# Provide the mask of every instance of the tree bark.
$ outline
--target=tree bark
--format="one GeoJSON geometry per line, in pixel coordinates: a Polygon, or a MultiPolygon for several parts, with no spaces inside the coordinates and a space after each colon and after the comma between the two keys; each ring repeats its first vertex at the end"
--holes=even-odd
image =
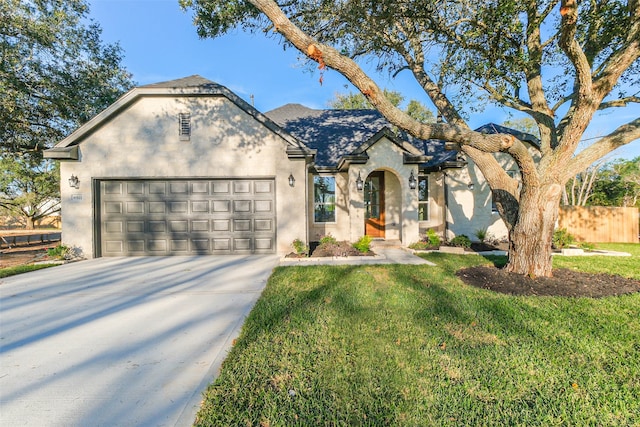
{"type": "Polygon", "coordinates": [[[509,241],[509,259],[506,267],[507,271],[532,277],[552,277],[552,238],[559,211],[559,203],[562,193],[562,186],[556,182],[541,187],[524,191],[520,201],[518,220],[511,231],[509,241]]]}
{"type": "Polygon", "coordinates": [[[26,229],[29,230],[34,230],[35,228],[35,222],[33,217],[29,216],[27,216],[26,219],[26,229]]]}

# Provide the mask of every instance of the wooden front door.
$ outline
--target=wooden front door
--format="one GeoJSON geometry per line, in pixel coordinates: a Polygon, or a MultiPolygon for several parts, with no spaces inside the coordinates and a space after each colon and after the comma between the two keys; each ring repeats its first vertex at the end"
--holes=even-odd
{"type": "Polygon", "coordinates": [[[384,190],[384,172],[372,172],[367,178],[365,182],[364,189],[365,217],[365,234],[374,238],[385,238],[385,221],[384,190]]]}

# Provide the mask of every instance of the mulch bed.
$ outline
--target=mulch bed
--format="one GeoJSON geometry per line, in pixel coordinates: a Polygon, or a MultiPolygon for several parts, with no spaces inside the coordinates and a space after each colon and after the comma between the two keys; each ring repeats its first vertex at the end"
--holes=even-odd
{"type": "Polygon", "coordinates": [[[20,246],[2,249],[0,252],[0,268],[12,267],[31,264],[35,262],[48,260],[47,249],[57,246],[60,242],[50,242],[52,243],[30,245],[26,246],[20,246]]]}
{"type": "Polygon", "coordinates": [[[640,281],[615,275],[603,274],[594,274],[575,271],[568,269],[553,269],[553,277],[549,278],[541,277],[533,279],[523,275],[507,272],[503,269],[491,266],[477,266],[459,270],[456,274],[464,282],[469,285],[506,294],[519,295],[581,297],[596,298],[621,295],[640,292],[640,281]]]}

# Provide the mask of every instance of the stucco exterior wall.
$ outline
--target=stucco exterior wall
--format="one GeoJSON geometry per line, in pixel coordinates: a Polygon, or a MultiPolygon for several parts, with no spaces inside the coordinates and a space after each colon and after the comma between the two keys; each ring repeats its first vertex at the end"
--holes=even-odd
{"type": "MultiPolygon", "coordinates": [[[[451,239],[457,235],[465,234],[472,240],[478,240],[475,235],[478,230],[486,229],[489,237],[500,240],[505,240],[508,236],[508,230],[498,212],[492,211],[492,197],[491,190],[480,170],[469,158],[466,168],[447,170],[447,185],[449,193],[448,200],[448,234],[446,238],[451,239]],[[475,187],[471,191],[467,185],[472,182],[475,187]]],[[[503,168],[515,178],[520,179],[518,166],[509,154],[499,153],[495,155],[503,168]]],[[[532,146],[529,150],[535,160],[539,158],[539,152],[532,146]]]]}
{"type": "Polygon", "coordinates": [[[92,180],[108,178],[185,178],[190,177],[275,178],[276,197],[277,251],[283,253],[290,251],[291,242],[298,236],[298,230],[306,230],[306,189],[305,183],[306,169],[304,160],[290,160],[286,153],[287,143],[225,97],[141,97],[80,143],[80,161],[61,162],[63,237],[64,243],[80,249],[86,257],[94,257],[94,214],[95,186],[92,180]],[[178,114],[190,112],[192,127],[190,141],[181,141],[178,134],[178,114]],[[80,179],[80,189],[74,189],[64,184],[72,174],[80,179]],[[288,178],[291,173],[297,181],[294,187],[289,187],[288,178]]]}
{"type": "Polygon", "coordinates": [[[372,172],[378,170],[385,171],[385,213],[386,219],[385,236],[386,240],[399,239],[405,246],[418,240],[419,233],[418,212],[418,198],[417,189],[410,189],[408,181],[411,171],[417,179],[418,173],[418,165],[404,164],[403,158],[404,150],[386,138],[383,138],[367,150],[369,159],[365,165],[352,165],[349,169],[349,177],[351,193],[351,199],[349,204],[350,240],[354,242],[364,235],[364,195],[362,191],[356,191],[356,180],[360,172],[363,181],[372,172]]]}
{"type": "Polygon", "coordinates": [[[309,241],[319,241],[323,236],[330,235],[341,241],[349,241],[350,237],[349,220],[348,221],[349,209],[348,211],[350,193],[349,190],[349,178],[347,173],[338,173],[334,174],[325,174],[317,175],[309,174],[307,179],[308,191],[308,215],[309,231],[308,235],[309,241]],[[314,217],[314,176],[330,176],[335,178],[336,188],[336,222],[316,223],[314,217]]]}
{"type": "Polygon", "coordinates": [[[428,220],[422,221],[419,222],[420,233],[425,234],[430,229],[432,229],[441,235],[444,231],[444,217],[445,213],[444,206],[444,192],[443,190],[444,176],[442,172],[433,172],[426,175],[428,177],[429,193],[429,215],[428,220]]]}

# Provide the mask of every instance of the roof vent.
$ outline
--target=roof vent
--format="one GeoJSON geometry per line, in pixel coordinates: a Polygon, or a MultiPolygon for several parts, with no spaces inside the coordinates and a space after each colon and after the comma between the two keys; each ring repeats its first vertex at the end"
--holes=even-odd
{"type": "Polygon", "coordinates": [[[190,113],[179,113],[179,137],[181,141],[189,141],[191,133],[191,120],[190,113]]]}

